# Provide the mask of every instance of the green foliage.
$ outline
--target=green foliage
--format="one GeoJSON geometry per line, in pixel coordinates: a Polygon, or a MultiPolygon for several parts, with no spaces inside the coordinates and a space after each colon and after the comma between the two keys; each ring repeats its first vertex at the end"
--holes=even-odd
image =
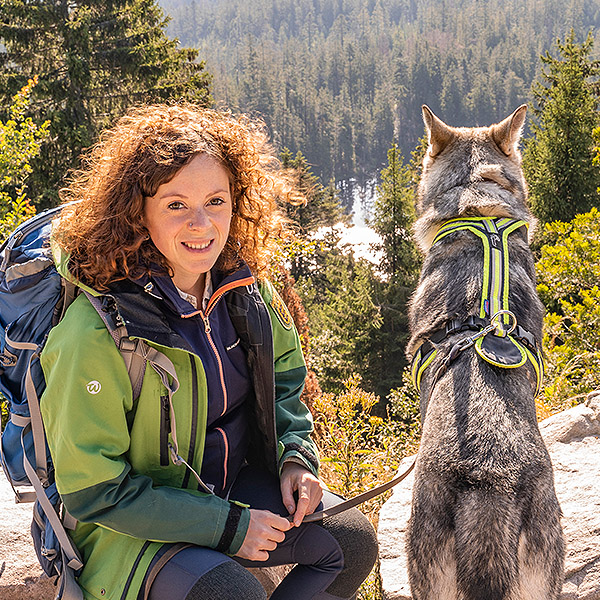
{"type": "MultiPolygon", "coordinates": [[[[374,416],[371,412],[380,399],[375,395],[364,391],[361,387],[361,377],[354,373],[343,384],[342,390],[337,394],[326,393],[315,399],[313,406],[318,443],[322,454],[323,476],[329,487],[334,491],[346,496],[351,496],[362,492],[376,484],[391,478],[395,473],[403,456],[413,449],[414,438],[397,428],[393,420],[374,416]]],[[[368,514],[383,503],[383,498],[379,497],[370,501],[364,511],[368,514]]]]}
{"type": "Polygon", "coordinates": [[[394,282],[401,282],[410,287],[415,284],[420,265],[420,257],[412,237],[412,226],[416,218],[415,211],[416,188],[414,173],[410,165],[403,165],[403,158],[397,145],[393,144],[388,153],[388,166],[381,171],[372,218],[368,220],[370,226],[379,236],[382,241],[374,245],[375,250],[381,252],[383,258],[379,269],[394,282]]]}
{"type": "Polygon", "coordinates": [[[410,366],[407,366],[402,372],[402,386],[391,390],[388,398],[390,415],[394,420],[399,431],[405,436],[407,440],[417,440],[420,434],[420,400],[418,391],[413,384],[410,366]]]}
{"type": "Polygon", "coordinates": [[[201,62],[196,62],[197,50],[178,47],[178,41],[167,38],[165,31],[168,22],[155,0],[79,0],[71,2],[50,0],[3,0],[0,4],[0,96],[0,105],[6,106],[10,96],[35,74],[39,76],[39,83],[34,90],[30,109],[37,120],[50,119],[51,142],[44,146],[36,162],[29,186],[37,204],[44,206],[55,203],[58,191],[68,169],[76,166],[80,152],[95,141],[100,130],[109,125],[133,103],[182,98],[202,102],[208,102],[208,77],[201,62]]]}
{"type": "Polygon", "coordinates": [[[0,242],[4,240],[19,224],[33,215],[35,211],[27,200],[25,183],[32,171],[30,160],[39,154],[42,142],[47,139],[49,124],[48,120],[39,126],[31,118],[26,116],[29,107],[32,90],[36,84],[36,80],[32,79],[12,98],[12,102],[8,112],[9,117],[5,122],[0,119],[0,242]]]}
{"type": "Polygon", "coordinates": [[[547,70],[542,71],[541,80],[532,89],[538,105],[539,124],[532,125],[533,137],[527,140],[523,164],[530,191],[530,204],[534,213],[543,224],[558,220],[569,221],[577,214],[585,212],[600,202],[597,189],[600,184],[600,169],[593,162],[593,152],[594,146],[593,131],[599,122],[598,113],[600,62],[591,58],[594,40],[591,31],[583,43],[576,44],[573,30],[563,42],[557,41],[558,58],[553,57],[547,52],[541,59],[547,70]]]}
{"type": "Polygon", "coordinates": [[[323,237],[323,230],[327,228],[331,229],[338,224],[348,224],[349,218],[342,208],[334,185],[330,184],[327,188],[322,185],[319,180],[313,173],[303,154],[299,151],[294,158],[288,149],[284,149],[281,154],[282,167],[291,171],[299,189],[306,198],[306,205],[286,205],[287,216],[293,224],[296,233],[295,239],[288,244],[286,251],[290,274],[296,280],[317,276],[327,244],[318,239],[323,237]]]}
{"type": "Polygon", "coordinates": [[[0,411],[1,415],[0,422],[0,431],[3,431],[8,421],[9,417],[8,405],[4,397],[0,393],[0,411]]]}
{"type": "Polygon", "coordinates": [[[325,260],[323,278],[329,284],[321,299],[313,298],[308,311],[313,334],[311,340],[312,354],[312,366],[323,389],[332,392],[341,390],[345,381],[356,371],[372,386],[373,382],[371,368],[373,359],[372,346],[374,334],[380,327],[382,322],[379,308],[373,303],[373,291],[374,283],[372,266],[364,260],[355,260],[352,254],[347,255],[331,253],[325,260]]]}
{"type": "Polygon", "coordinates": [[[281,154],[282,167],[293,171],[296,177],[298,189],[306,196],[307,204],[298,206],[286,205],[288,217],[297,225],[300,234],[305,235],[313,234],[322,227],[332,227],[339,223],[347,224],[349,220],[340,203],[334,186],[330,184],[327,188],[322,185],[318,177],[314,175],[311,168],[303,154],[299,152],[293,157],[289,149],[285,148],[281,154]]]}
{"type": "Polygon", "coordinates": [[[377,372],[373,378],[377,383],[374,391],[381,396],[387,396],[389,390],[401,384],[403,367],[406,363],[405,350],[408,337],[408,305],[409,299],[416,286],[421,262],[421,258],[412,237],[412,227],[415,220],[415,210],[416,192],[423,149],[422,144],[414,151],[411,162],[405,166],[397,144],[393,144],[388,153],[388,166],[382,170],[375,200],[369,224],[379,236],[381,241],[373,246],[382,258],[378,266],[382,279],[375,287],[374,301],[379,308],[382,316],[382,327],[374,334],[373,345],[376,356],[372,361],[377,372]]]}
{"type": "MultiPolygon", "coordinates": [[[[338,394],[322,394],[315,399],[313,406],[317,439],[322,457],[321,475],[331,490],[345,496],[353,496],[391,479],[396,473],[403,457],[415,453],[419,433],[417,428],[407,424],[415,408],[404,404],[406,422],[375,416],[372,411],[379,403],[379,397],[362,389],[360,376],[354,374],[345,381],[342,391],[338,394]]],[[[358,591],[357,600],[381,600],[382,594],[378,564],[358,591]]],[[[360,508],[371,520],[376,528],[379,509],[392,492],[386,493],[363,504],[360,508]]],[[[399,408],[398,415],[404,410],[399,408]]]]}
{"type": "Polygon", "coordinates": [[[581,401],[588,392],[600,387],[600,260],[600,212],[594,208],[588,213],[578,215],[571,223],[557,222],[547,225],[545,235],[551,242],[541,247],[541,257],[537,265],[538,281],[538,290],[543,301],[551,309],[546,318],[543,343],[546,360],[546,384],[544,394],[545,403],[556,410],[581,401]]]}

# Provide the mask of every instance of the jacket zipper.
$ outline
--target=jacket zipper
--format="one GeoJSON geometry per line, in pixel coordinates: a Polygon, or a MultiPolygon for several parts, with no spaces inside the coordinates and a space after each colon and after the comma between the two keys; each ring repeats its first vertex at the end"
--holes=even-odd
{"type": "Polygon", "coordinates": [[[169,449],[168,445],[171,428],[170,409],[168,400],[168,396],[164,395],[160,397],[161,407],[160,430],[160,466],[167,466],[170,464],[169,457],[169,449]]]}
{"type": "MultiPolygon", "coordinates": [[[[223,363],[217,347],[211,335],[211,327],[209,319],[210,314],[219,300],[224,294],[232,289],[253,284],[255,280],[253,276],[232,282],[218,289],[212,296],[209,301],[205,312],[200,310],[189,315],[185,315],[185,318],[191,317],[195,315],[200,315],[203,321],[207,340],[212,350],[218,365],[219,376],[223,399],[223,406],[220,416],[224,415],[228,406],[228,395],[225,381],[223,363]]],[[[197,411],[197,406],[198,402],[197,395],[196,367],[191,356],[192,363],[194,392],[193,405],[193,409],[195,416],[192,421],[192,434],[189,454],[188,455],[188,464],[192,462],[195,449],[195,427],[198,416],[197,411]]],[[[229,448],[228,439],[223,429],[217,428],[223,438],[225,453],[223,469],[224,469],[223,490],[225,488],[228,470],[228,452],[229,448]]],[[[188,468],[184,480],[183,487],[185,487],[189,481],[190,472],[188,468]]]]}
{"type": "Polygon", "coordinates": [[[226,386],[224,378],[224,371],[222,361],[220,355],[211,335],[211,328],[209,318],[210,307],[205,315],[202,315],[205,327],[205,331],[209,343],[212,349],[218,364],[219,375],[223,397],[223,408],[220,416],[224,415],[226,411],[228,402],[228,398],[226,386]]]}
{"type": "MultiPolygon", "coordinates": [[[[198,424],[199,410],[198,384],[197,379],[197,368],[194,358],[190,353],[189,357],[191,365],[192,379],[191,377],[192,389],[192,413],[190,439],[190,443],[187,462],[192,465],[195,453],[198,424]]],[[[190,480],[191,473],[190,469],[186,469],[185,475],[182,484],[182,488],[187,488],[190,480]]]]}

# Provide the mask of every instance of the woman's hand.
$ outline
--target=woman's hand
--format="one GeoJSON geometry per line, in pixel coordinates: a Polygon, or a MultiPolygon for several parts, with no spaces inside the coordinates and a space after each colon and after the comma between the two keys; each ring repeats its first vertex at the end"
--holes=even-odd
{"type": "Polygon", "coordinates": [[[292,523],[287,519],[266,510],[250,509],[250,521],[246,536],[239,550],[235,555],[237,557],[255,561],[263,561],[267,560],[269,556],[268,552],[274,550],[280,542],[284,540],[285,536],[285,532],[293,527],[292,523]]]}
{"type": "Polygon", "coordinates": [[[323,494],[323,487],[320,480],[305,467],[295,462],[286,462],[283,467],[280,478],[281,490],[283,502],[293,519],[293,525],[297,527],[301,524],[305,515],[313,513],[321,501],[323,494]],[[294,498],[294,492],[297,492],[298,500],[296,504],[294,498]]]}

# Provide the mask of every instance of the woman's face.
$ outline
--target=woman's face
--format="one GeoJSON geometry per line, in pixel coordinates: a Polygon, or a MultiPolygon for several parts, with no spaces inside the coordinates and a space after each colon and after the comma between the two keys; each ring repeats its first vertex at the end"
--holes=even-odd
{"type": "Polygon", "coordinates": [[[173,280],[176,286],[183,291],[201,297],[204,289],[204,274],[214,266],[227,241],[232,215],[232,203],[229,172],[216,160],[205,154],[199,154],[177,172],[173,179],[160,185],[155,196],[144,198],[144,223],[156,248],[164,255],[173,271],[173,280]]]}

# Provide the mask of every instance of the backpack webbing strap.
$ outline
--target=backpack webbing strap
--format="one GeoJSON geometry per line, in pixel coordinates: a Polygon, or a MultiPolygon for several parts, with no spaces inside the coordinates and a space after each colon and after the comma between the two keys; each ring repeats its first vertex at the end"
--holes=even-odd
{"type": "Polygon", "coordinates": [[[169,443],[170,458],[174,465],[185,465],[197,481],[201,489],[208,494],[213,494],[212,490],[201,478],[195,469],[184,459],[180,456],[177,438],[176,419],[172,402],[172,398],[179,388],[179,382],[175,368],[172,362],[166,355],[151,347],[142,338],[130,339],[125,326],[115,326],[103,307],[101,300],[84,290],[86,296],[99,315],[111,335],[125,362],[132,385],[134,400],[138,398],[141,391],[146,365],[149,364],[159,376],[164,387],[167,391],[170,416],[172,443],[169,443]]]}
{"type": "Polygon", "coordinates": [[[177,543],[166,550],[164,554],[151,566],[146,575],[143,585],[144,585],[143,592],[143,600],[148,600],[150,589],[160,570],[177,554],[186,548],[193,547],[193,544],[187,543],[177,543]]]}
{"type": "Polygon", "coordinates": [[[74,570],[68,566],[63,551],[63,569],[58,581],[59,585],[56,598],[63,600],[84,600],[82,591],[76,581],[74,570]]]}
{"type": "MultiPolygon", "coordinates": [[[[44,486],[48,481],[48,474],[46,460],[46,442],[41,413],[40,411],[39,400],[32,376],[32,364],[34,360],[38,358],[39,347],[35,344],[26,342],[15,342],[5,335],[6,343],[16,349],[34,351],[29,360],[25,377],[25,388],[30,414],[29,422],[33,438],[36,465],[35,467],[36,479],[39,479],[44,486]]],[[[22,417],[22,422],[26,421],[27,417],[22,417]]]]}
{"type": "Polygon", "coordinates": [[[128,336],[125,326],[119,326],[115,328],[113,324],[109,321],[108,315],[103,308],[102,301],[88,292],[84,291],[85,295],[104,323],[121,354],[125,363],[132,386],[133,399],[137,400],[140,394],[146,365],[150,360],[147,356],[149,347],[145,341],[141,339],[131,340],[128,336]]]}
{"type": "Polygon", "coordinates": [[[74,570],[82,569],[83,564],[73,544],[52,504],[46,494],[44,488],[28,458],[25,449],[25,444],[24,439],[32,425],[30,424],[22,432],[21,438],[24,460],[23,460],[25,471],[30,481],[36,492],[37,499],[56,535],[59,541],[63,553],[66,559],[64,565],[69,567],[74,570]]]}

